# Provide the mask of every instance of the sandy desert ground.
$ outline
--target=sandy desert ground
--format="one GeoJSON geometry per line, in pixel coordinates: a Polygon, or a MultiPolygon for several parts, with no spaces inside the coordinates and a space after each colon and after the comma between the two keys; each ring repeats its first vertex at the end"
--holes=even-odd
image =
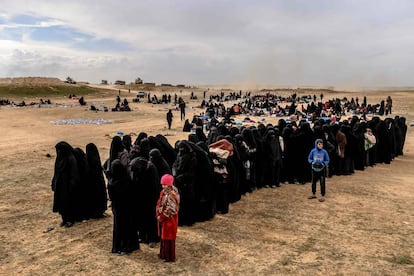
{"type": "MultiPolygon", "coordinates": [[[[109,209],[106,218],[77,223],[71,228],[61,228],[59,215],[51,212],[53,195],[50,186],[55,158],[54,144],[62,140],[83,148],[90,142],[97,144],[103,161],[107,157],[112,135],[117,132],[134,133],[145,131],[150,135],[165,134],[172,145],[176,140],[186,138],[189,133],[183,133],[179,113],[174,111],[173,130],[166,130],[165,114],[169,106],[132,102],[133,95],[123,90],[120,97],[127,97],[131,102],[132,112],[93,112],[66,98],[52,98],[52,107],[0,108],[0,172],[0,275],[367,275],[414,275],[414,129],[409,127],[403,156],[397,158],[389,165],[381,164],[350,176],[335,176],[327,180],[327,200],[323,203],[307,200],[311,185],[284,185],[277,189],[261,189],[231,205],[229,213],[190,227],[180,227],[177,240],[177,262],[164,264],[157,257],[158,249],[142,245],[140,251],[124,256],[111,255],[112,215],[109,209]],[[55,125],[52,121],[77,118],[113,120],[111,124],[55,125]],[[54,227],[52,231],[44,233],[46,227],[54,227]]],[[[371,91],[334,94],[325,94],[325,98],[368,95],[368,102],[378,102],[391,94],[394,101],[394,115],[405,115],[408,125],[414,118],[414,91],[371,91]]],[[[87,103],[114,106],[117,90],[86,97],[87,103]]],[[[199,101],[189,101],[188,118],[203,111],[196,108],[199,101]]],[[[184,90],[181,95],[188,101],[190,90],[184,90]]],[[[266,122],[278,122],[275,117],[266,122]]]]}

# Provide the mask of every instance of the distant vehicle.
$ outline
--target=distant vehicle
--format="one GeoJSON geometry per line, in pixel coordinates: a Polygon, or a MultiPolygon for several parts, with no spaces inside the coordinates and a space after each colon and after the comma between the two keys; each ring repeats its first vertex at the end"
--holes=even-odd
{"type": "Polygon", "coordinates": [[[115,85],[124,85],[127,83],[125,81],[117,80],[116,82],[115,80],[115,85]]]}
{"type": "Polygon", "coordinates": [[[139,91],[139,93],[138,91],[136,97],[139,98],[143,98],[147,96],[147,93],[143,91],[139,91]]]}
{"type": "Polygon", "coordinates": [[[103,85],[107,85],[108,83],[108,81],[106,80],[101,80],[101,84],[103,85]]]}
{"type": "Polygon", "coordinates": [[[138,77],[135,81],[135,84],[139,84],[137,85],[143,84],[143,80],[142,79],[138,77]]]}

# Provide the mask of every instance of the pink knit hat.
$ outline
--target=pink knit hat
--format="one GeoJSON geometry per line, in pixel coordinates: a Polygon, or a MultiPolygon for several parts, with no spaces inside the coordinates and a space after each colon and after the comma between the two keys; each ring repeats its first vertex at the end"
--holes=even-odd
{"type": "Polygon", "coordinates": [[[160,180],[161,185],[163,185],[172,186],[174,182],[174,177],[172,175],[168,174],[164,174],[161,178],[161,182],[160,180]]]}

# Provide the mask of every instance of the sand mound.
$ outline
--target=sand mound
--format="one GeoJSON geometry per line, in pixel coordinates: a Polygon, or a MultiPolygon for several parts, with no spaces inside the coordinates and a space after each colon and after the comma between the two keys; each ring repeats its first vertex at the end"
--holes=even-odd
{"type": "Polygon", "coordinates": [[[16,78],[0,78],[0,84],[17,85],[65,85],[64,81],[61,80],[57,78],[45,77],[18,77],[16,78]]]}
{"type": "MultiPolygon", "coordinates": [[[[109,157],[111,137],[115,132],[134,133],[145,132],[149,135],[164,134],[172,146],[178,140],[187,139],[189,132],[182,132],[183,122],[174,106],[151,104],[144,100],[138,103],[131,101],[136,95],[124,88],[119,91],[104,90],[86,97],[86,102],[115,107],[117,95],[130,101],[131,112],[95,112],[73,100],[61,96],[74,92],[68,90],[51,99],[54,104],[47,107],[22,108],[0,107],[0,156],[0,259],[1,275],[252,275],[414,275],[414,192],[414,127],[409,127],[403,156],[399,156],[390,165],[380,164],[349,176],[335,176],[327,179],[326,201],[307,200],[312,188],[310,182],[304,185],[284,184],[278,189],[261,188],[231,205],[228,214],[219,214],[209,221],[199,222],[190,227],[179,227],[176,244],[177,263],[165,263],[158,259],[159,243],[155,249],[141,243],[141,249],[123,257],[111,253],[112,243],[113,212],[109,209],[105,218],[76,223],[72,228],[59,227],[62,218],[52,211],[53,194],[51,186],[56,156],[55,143],[64,140],[76,147],[85,148],[86,144],[92,142],[98,146],[102,161],[109,157]],[[168,130],[165,115],[167,108],[173,108],[174,117],[171,130],[168,130]],[[88,122],[83,124],[53,124],[58,120],[62,122],[88,122]],[[90,123],[104,120],[113,122],[106,124],[90,123]]],[[[377,103],[391,94],[395,112],[390,117],[404,114],[408,123],[414,119],[414,93],[386,91],[363,93],[324,93],[326,99],[367,96],[369,103],[377,103]]],[[[205,110],[196,107],[202,100],[189,100],[192,89],[183,89],[182,94],[177,87],[173,92],[184,98],[188,104],[187,119],[205,110]]],[[[279,117],[265,117],[265,123],[278,124],[279,117]]],[[[150,94],[159,96],[165,93],[162,86],[150,94]]],[[[33,94],[37,99],[45,94],[35,87],[33,94]]],[[[218,89],[207,91],[207,98],[222,91],[218,89]]],[[[198,96],[203,95],[203,88],[193,91],[198,96]]],[[[262,120],[263,116],[250,116],[256,121],[262,120]]],[[[290,92],[281,92],[276,95],[288,96],[290,92]]],[[[301,91],[300,96],[310,93],[301,91]]],[[[226,105],[234,104],[230,100],[226,105]]]]}

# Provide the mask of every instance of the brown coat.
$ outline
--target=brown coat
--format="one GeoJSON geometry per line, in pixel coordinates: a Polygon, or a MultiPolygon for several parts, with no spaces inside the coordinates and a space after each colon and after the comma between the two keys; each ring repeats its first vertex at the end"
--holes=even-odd
{"type": "Polygon", "coordinates": [[[347,144],[347,140],[345,134],[339,130],[338,131],[336,134],[335,138],[338,145],[337,153],[340,158],[344,158],[345,154],[345,148],[347,144]]]}

